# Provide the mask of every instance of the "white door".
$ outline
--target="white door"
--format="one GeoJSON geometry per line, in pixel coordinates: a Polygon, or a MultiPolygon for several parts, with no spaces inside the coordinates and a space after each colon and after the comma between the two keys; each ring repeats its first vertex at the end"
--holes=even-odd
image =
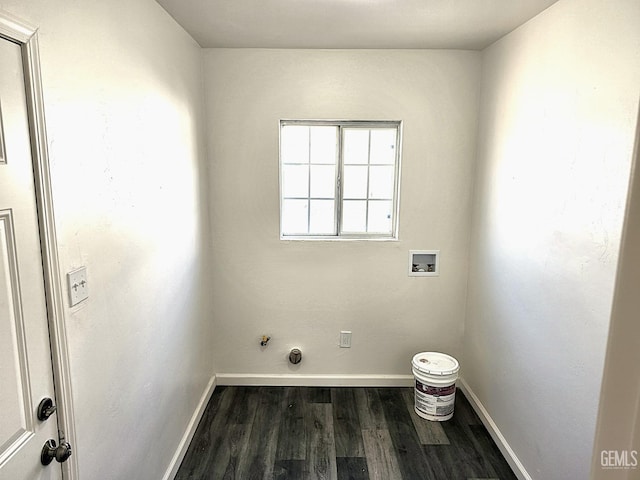
{"type": "Polygon", "coordinates": [[[56,460],[44,467],[39,459],[46,440],[53,439],[58,443],[57,417],[55,413],[45,421],[38,420],[36,412],[41,399],[48,397],[55,400],[38,223],[24,77],[21,49],[19,45],[0,37],[0,480],[49,480],[62,478],[62,469],[56,460]]]}

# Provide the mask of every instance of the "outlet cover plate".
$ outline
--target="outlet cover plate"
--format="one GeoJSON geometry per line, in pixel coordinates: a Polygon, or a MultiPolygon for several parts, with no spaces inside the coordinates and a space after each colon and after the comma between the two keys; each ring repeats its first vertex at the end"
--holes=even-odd
{"type": "Polygon", "coordinates": [[[81,267],[67,274],[69,297],[70,305],[73,306],[88,298],[88,288],[86,267],[81,267]]]}
{"type": "Polygon", "coordinates": [[[340,348],[350,348],[351,346],[351,342],[352,332],[350,331],[341,331],[340,334],[340,342],[339,344],[340,348]]]}

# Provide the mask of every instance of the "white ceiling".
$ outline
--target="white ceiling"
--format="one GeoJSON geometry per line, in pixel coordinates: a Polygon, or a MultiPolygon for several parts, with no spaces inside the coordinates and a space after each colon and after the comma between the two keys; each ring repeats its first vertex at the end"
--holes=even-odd
{"type": "Polygon", "coordinates": [[[309,48],[423,48],[482,49],[547,8],[558,0],[157,0],[196,40],[203,47],[309,48]]]}

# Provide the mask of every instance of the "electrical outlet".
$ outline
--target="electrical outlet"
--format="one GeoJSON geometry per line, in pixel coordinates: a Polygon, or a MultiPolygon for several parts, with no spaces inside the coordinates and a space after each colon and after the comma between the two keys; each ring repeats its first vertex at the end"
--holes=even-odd
{"type": "Polygon", "coordinates": [[[88,285],[87,280],[86,267],[82,267],[67,274],[70,306],[73,306],[88,298],[88,285]]]}
{"type": "Polygon", "coordinates": [[[340,348],[350,348],[351,346],[351,342],[352,332],[350,331],[341,331],[340,334],[340,342],[339,344],[340,348]]]}

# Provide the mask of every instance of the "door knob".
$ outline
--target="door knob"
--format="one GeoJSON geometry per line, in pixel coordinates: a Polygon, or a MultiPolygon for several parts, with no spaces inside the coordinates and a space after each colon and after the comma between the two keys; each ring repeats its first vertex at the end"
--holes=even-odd
{"type": "Polygon", "coordinates": [[[42,399],[38,406],[37,411],[37,418],[41,421],[45,421],[56,411],[56,407],[53,402],[52,398],[45,397],[47,398],[42,399]]]}
{"type": "Polygon", "coordinates": [[[55,459],[58,463],[63,463],[71,456],[72,452],[71,445],[67,442],[62,442],[57,446],[55,440],[49,439],[44,445],[41,454],[41,461],[42,465],[48,465],[55,459]]]}

